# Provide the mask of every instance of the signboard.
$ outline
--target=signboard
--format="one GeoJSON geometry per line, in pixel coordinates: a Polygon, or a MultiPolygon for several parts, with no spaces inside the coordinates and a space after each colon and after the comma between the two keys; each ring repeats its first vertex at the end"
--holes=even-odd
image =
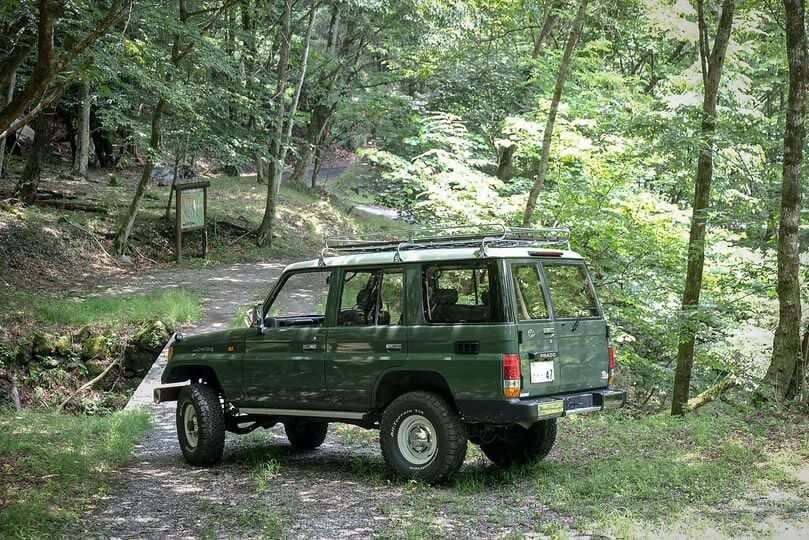
{"type": "Polygon", "coordinates": [[[176,231],[177,261],[182,260],[183,233],[189,231],[200,230],[202,234],[202,255],[206,258],[208,247],[208,236],[206,220],[207,214],[207,189],[211,183],[205,181],[196,183],[178,184],[173,187],[176,197],[175,201],[176,231]]]}
{"type": "Polygon", "coordinates": [[[201,228],[205,226],[205,194],[203,188],[182,190],[181,206],[180,209],[180,226],[183,231],[187,230],[201,228]]]}

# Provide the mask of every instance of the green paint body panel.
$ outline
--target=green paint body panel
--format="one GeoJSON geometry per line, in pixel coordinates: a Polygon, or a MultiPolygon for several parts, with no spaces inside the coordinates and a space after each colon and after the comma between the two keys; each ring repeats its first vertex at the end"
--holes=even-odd
{"type": "Polygon", "coordinates": [[[554,317],[554,292],[549,289],[544,271],[550,265],[577,265],[586,277],[584,285],[593,288],[581,257],[569,252],[553,258],[537,256],[523,250],[497,250],[496,255],[475,259],[463,250],[452,250],[457,256],[445,258],[456,264],[486,264],[497,284],[492,290],[498,296],[483,303],[500,308],[499,320],[483,323],[430,324],[425,313],[424,279],[427,265],[441,265],[442,257],[420,257],[395,263],[391,258],[353,256],[339,261],[327,259],[325,269],[314,262],[296,264],[286,269],[263,305],[265,313],[288,276],[296,272],[330,272],[326,314],[313,326],[245,328],[187,337],[174,344],[172,357],[163,375],[163,382],[182,380],[183,369],[210,368],[215,374],[227,400],[237,406],[367,412],[379,411],[387,404],[379,401],[381,382],[402,381],[407,374],[430,374],[443,380],[453,399],[461,403],[498,400],[507,402],[503,392],[503,355],[519,353],[521,361],[521,400],[607,389],[608,355],[607,328],[593,290],[596,313],[589,317],[559,318],[554,317]],[[379,268],[402,271],[403,280],[401,324],[358,326],[337,326],[340,291],[346,273],[379,268]],[[521,320],[512,272],[514,264],[533,265],[541,279],[541,292],[549,309],[546,320],[521,320]],[[537,361],[553,362],[553,380],[532,382],[532,364],[537,361]]]}

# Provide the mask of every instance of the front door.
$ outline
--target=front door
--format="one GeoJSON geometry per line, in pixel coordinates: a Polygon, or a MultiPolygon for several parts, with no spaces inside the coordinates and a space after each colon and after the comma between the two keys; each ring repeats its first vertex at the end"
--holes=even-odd
{"type": "Polygon", "coordinates": [[[275,289],[264,309],[265,317],[265,327],[262,333],[249,334],[245,342],[243,384],[246,404],[256,407],[299,408],[318,408],[326,402],[324,363],[326,336],[326,317],[331,271],[317,270],[296,272],[281,277],[282,281],[275,289]]]}
{"type": "Polygon", "coordinates": [[[336,325],[329,330],[326,358],[326,379],[332,404],[343,410],[368,410],[371,404],[371,392],[377,379],[382,372],[402,366],[407,357],[407,338],[403,307],[404,286],[402,269],[398,267],[388,267],[383,269],[345,269],[341,274],[341,283],[336,321],[336,325]]]}
{"type": "Polygon", "coordinates": [[[552,319],[538,262],[532,261],[511,263],[511,274],[514,304],[521,338],[520,351],[523,380],[522,391],[530,396],[539,396],[558,393],[561,388],[559,353],[559,344],[556,334],[556,325],[552,319]]]}

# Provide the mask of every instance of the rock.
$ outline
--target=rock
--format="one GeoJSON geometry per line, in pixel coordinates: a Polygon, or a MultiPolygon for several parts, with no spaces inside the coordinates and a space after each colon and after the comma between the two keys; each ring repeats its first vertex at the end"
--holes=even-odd
{"type": "Polygon", "coordinates": [[[93,329],[89,326],[83,326],[75,336],[76,342],[77,340],[80,344],[86,340],[91,337],[94,333],[93,329]]]}
{"type": "Polygon", "coordinates": [[[33,357],[39,359],[43,359],[49,356],[56,351],[56,344],[57,338],[50,334],[43,332],[37,332],[32,333],[31,342],[31,349],[33,357]]]}
{"type": "Polygon", "coordinates": [[[160,321],[150,321],[140,328],[133,337],[127,346],[125,353],[124,366],[126,372],[139,373],[149,369],[154,362],[158,355],[170,338],[170,333],[165,324],[160,321]]]}
{"type": "Polygon", "coordinates": [[[118,262],[125,265],[131,265],[132,263],[131,258],[126,255],[122,255],[118,258],[118,262]]]}
{"type": "Polygon", "coordinates": [[[160,352],[170,337],[169,331],[165,324],[161,321],[150,321],[140,328],[133,337],[132,342],[136,345],[138,349],[148,351],[156,354],[160,352]]]}
{"type": "Polygon", "coordinates": [[[72,339],[70,335],[62,335],[57,337],[54,343],[55,347],[55,350],[59,355],[64,356],[69,355],[72,351],[72,339]]]}
{"type": "Polygon", "coordinates": [[[109,355],[110,349],[109,340],[104,336],[91,336],[82,342],[82,358],[89,359],[105,358],[109,355]]]}

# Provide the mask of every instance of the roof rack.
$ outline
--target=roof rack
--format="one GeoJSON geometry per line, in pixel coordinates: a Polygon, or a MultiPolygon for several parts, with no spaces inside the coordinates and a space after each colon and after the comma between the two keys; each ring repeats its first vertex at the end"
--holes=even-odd
{"type": "Polygon", "coordinates": [[[561,227],[535,228],[513,227],[497,223],[474,225],[457,225],[433,226],[388,233],[373,233],[361,236],[340,236],[326,237],[319,264],[325,265],[324,257],[340,255],[394,251],[394,261],[401,262],[401,251],[428,249],[468,247],[478,247],[475,256],[485,256],[488,247],[524,247],[570,249],[570,229],[561,227]]]}

